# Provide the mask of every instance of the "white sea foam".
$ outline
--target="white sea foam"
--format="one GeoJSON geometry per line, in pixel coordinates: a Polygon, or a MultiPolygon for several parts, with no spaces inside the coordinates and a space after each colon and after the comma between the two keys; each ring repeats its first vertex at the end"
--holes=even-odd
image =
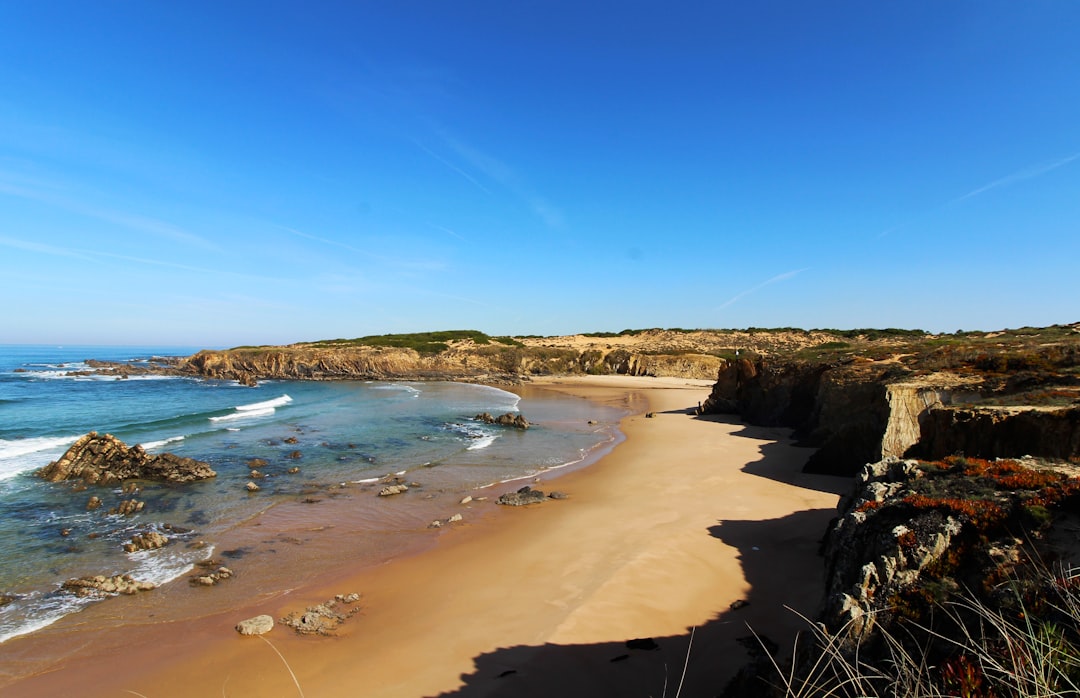
{"type": "Polygon", "coordinates": [[[521,399],[519,395],[513,393],[496,387],[483,385],[471,385],[472,388],[479,391],[491,393],[501,399],[496,409],[503,411],[518,411],[518,405],[521,399]]]}
{"type": "Polygon", "coordinates": [[[186,438],[184,435],[180,435],[157,441],[148,442],[141,444],[144,450],[150,450],[162,447],[168,444],[184,440],[186,438]]]}
{"type": "Polygon", "coordinates": [[[373,477],[371,478],[362,479],[353,481],[353,484],[368,484],[377,482],[383,478],[377,477],[373,477]]]}
{"type": "Polygon", "coordinates": [[[416,398],[422,394],[421,390],[411,385],[400,383],[386,383],[374,386],[373,389],[378,390],[404,392],[409,393],[411,397],[416,398]]]}
{"type": "Polygon", "coordinates": [[[73,595],[63,594],[53,594],[46,597],[35,595],[20,600],[4,608],[13,610],[27,603],[32,603],[34,608],[18,621],[9,624],[0,619],[0,645],[13,638],[32,633],[48,626],[68,615],[95,601],[92,597],[79,598],[73,595]]]}
{"type": "Polygon", "coordinates": [[[65,436],[63,437],[39,437],[23,439],[7,440],[0,439],[0,480],[8,479],[28,470],[36,469],[59,457],[79,436],[65,436]]]}
{"type": "Polygon", "coordinates": [[[128,555],[129,560],[136,563],[137,567],[130,572],[131,578],[161,586],[191,571],[194,567],[194,559],[190,556],[171,554],[164,549],[140,551],[128,555]]]}
{"type": "Polygon", "coordinates": [[[240,412],[257,411],[261,411],[267,408],[274,408],[282,406],[292,402],[292,398],[286,394],[270,400],[244,405],[236,406],[235,409],[240,412]]]}
{"type": "Polygon", "coordinates": [[[470,445],[465,449],[470,451],[483,449],[488,447],[494,443],[498,439],[498,435],[487,435],[478,438],[470,445]]]}
{"type": "Polygon", "coordinates": [[[239,411],[220,416],[210,417],[208,420],[215,423],[243,419],[255,418],[273,415],[276,411],[274,407],[266,407],[258,409],[252,409],[245,411],[239,411]]]}

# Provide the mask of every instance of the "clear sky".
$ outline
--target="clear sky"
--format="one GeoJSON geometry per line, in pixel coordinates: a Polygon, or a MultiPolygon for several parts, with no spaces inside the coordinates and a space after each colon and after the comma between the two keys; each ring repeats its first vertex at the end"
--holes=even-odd
{"type": "Polygon", "coordinates": [[[0,343],[176,343],[205,346],[288,342],[381,333],[470,328],[494,334],[552,334],[651,327],[901,327],[948,331],[1075,322],[1080,312],[1080,3],[1061,0],[782,2],[493,1],[363,2],[9,0],[0,4],[0,343]]]}

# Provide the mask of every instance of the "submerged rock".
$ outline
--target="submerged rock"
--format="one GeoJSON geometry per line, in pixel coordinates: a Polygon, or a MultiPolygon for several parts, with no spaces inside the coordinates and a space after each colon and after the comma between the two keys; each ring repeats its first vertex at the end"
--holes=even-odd
{"type": "Polygon", "coordinates": [[[96,432],[89,432],[75,442],[61,458],[48,464],[37,472],[38,476],[51,482],[79,479],[91,484],[107,484],[129,479],[147,479],[183,483],[215,477],[216,473],[204,462],[168,453],[150,455],[139,445],[129,447],[120,440],[109,434],[100,435],[96,432]]]}

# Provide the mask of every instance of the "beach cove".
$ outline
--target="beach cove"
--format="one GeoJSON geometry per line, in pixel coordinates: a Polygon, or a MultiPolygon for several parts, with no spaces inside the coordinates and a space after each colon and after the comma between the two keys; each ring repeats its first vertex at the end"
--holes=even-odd
{"type": "MultiPolygon", "coordinates": [[[[823,575],[816,548],[847,480],[798,472],[811,451],[793,446],[786,430],[748,427],[732,419],[688,415],[708,393],[710,382],[655,378],[577,377],[538,379],[532,384],[630,411],[620,425],[626,440],[593,465],[534,485],[567,493],[569,499],[518,509],[496,508],[489,500],[459,506],[467,520],[430,536],[432,543],[374,567],[350,567],[347,540],[333,569],[290,586],[278,579],[233,609],[208,611],[179,621],[153,623],[153,605],[167,602],[167,589],[97,605],[80,614],[78,631],[42,632],[4,647],[5,660],[47,656],[50,642],[77,642],[62,653],[63,661],[32,677],[0,685],[5,695],[288,696],[306,696],[655,695],[674,695],[694,630],[683,695],[716,694],[748,656],[737,640],[751,634],[748,626],[786,647],[804,623],[784,605],[811,616],[821,595],[823,575]],[[240,637],[232,628],[238,621],[263,613],[277,618],[352,591],[361,593],[360,611],[330,637],[300,637],[280,625],[262,640],[240,637]],[[652,644],[626,642],[649,637],[652,644]]],[[[255,525],[280,528],[282,536],[319,534],[291,531],[287,508],[255,525]]]]}

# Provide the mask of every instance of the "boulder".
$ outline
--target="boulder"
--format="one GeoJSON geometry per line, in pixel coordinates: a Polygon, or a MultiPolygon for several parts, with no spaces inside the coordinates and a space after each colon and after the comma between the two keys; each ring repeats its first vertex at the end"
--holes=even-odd
{"type": "Polygon", "coordinates": [[[134,535],[129,543],[124,544],[123,549],[128,553],[132,553],[144,550],[152,550],[161,548],[168,544],[169,540],[167,537],[153,530],[134,535]]]}
{"type": "Polygon", "coordinates": [[[245,636],[260,635],[266,634],[272,630],[275,622],[272,616],[268,615],[261,615],[241,621],[234,627],[240,634],[245,636]]]}
{"type": "Polygon", "coordinates": [[[129,479],[147,479],[183,483],[215,477],[215,473],[207,463],[168,453],[151,455],[146,453],[139,444],[130,448],[117,438],[109,434],[100,435],[96,432],[90,432],[77,440],[59,460],[50,463],[37,472],[38,476],[51,482],[79,479],[91,484],[107,484],[129,479]]]}
{"type": "Polygon", "coordinates": [[[533,489],[529,486],[525,486],[515,492],[503,494],[497,498],[496,503],[501,505],[512,506],[520,506],[545,502],[547,497],[543,491],[533,489]]]}
{"type": "Polygon", "coordinates": [[[507,413],[497,417],[493,417],[490,413],[485,412],[475,416],[474,420],[483,422],[490,424],[504,426],[508,426],[520,429],[528,429],[531,425],[525,417],[521,414],[507,413]]]}

